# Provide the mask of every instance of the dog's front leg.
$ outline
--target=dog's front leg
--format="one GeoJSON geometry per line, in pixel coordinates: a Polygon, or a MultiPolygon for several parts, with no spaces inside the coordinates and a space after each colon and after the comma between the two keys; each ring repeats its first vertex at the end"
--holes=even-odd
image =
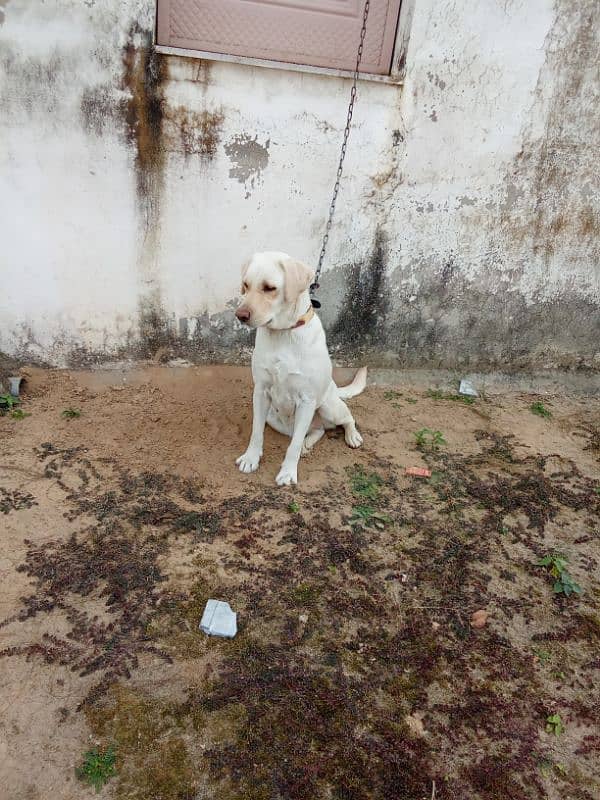
{"type": "Polygon", "coordinates": [[[309,429],[316,410],[316,402],[306,399],[302,399],[295,408],[294,426],[292,438],[291,442],[286,452],[286,455],[276,479],[277,485],[281,486],[297,483],[297,469],[305,437],[309,429]]]}
{"type": "Polygon", "coordinates": [[[253,418],[251,438],[246,452],[235,460],[241,472],[250,473],[258,469],[260,459],[263,453],[263,448],[264,430],[268,413],[270,406],[270,398],[267,393],[266,388],[263,384],[256,384],[254,387],[253,398],[253,418]]]}

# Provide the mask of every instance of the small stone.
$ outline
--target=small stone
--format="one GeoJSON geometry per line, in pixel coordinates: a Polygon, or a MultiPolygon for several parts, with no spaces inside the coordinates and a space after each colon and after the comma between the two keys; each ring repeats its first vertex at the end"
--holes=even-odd
{"type": "Polygon", "coordinates": [[[413,734],[419,737],[424,737],[426,732],[424,726],[423,722],[421,718],[416,712],[410,715],[406,715],[404,719],[408,727],[413,734]]]}
{"type": "Polygon", "coordinates": [[[486,625],[489,615],[487,611],[480,609],[472,614],[471,621],[471,628],[482,628],[486,625]]]}

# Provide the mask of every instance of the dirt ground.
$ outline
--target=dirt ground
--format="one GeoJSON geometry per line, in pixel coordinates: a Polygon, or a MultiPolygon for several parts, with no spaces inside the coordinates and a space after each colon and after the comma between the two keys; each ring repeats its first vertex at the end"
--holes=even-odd
{"type": "Polygon", "coordinates": [[[116,769],[97,797],[136,800],[494,800],[535,798],[598,800],[600,784],[600,400],[586,397],[491,394],[470,404],[435,387],[371,387],[351,404],[366,444],[352,452],[337,432],[324,439],[301,464],[299,487],[279,490],[273,483],[286,446],[283,437],[268,431],[263,464],[257,474],[243,477],[233,464],[247,444],[251,421],[251,381],[246,368],[164,368],[132,371],[80,372],[30,370],[21,408],[29,417],[0,417],[0,795],[8,800],[83,800],[95,791],[75,774],[88,750],[113,748],[116,769]],[[208,638],[197,627],[207,598],[225,599],[238,612],[239,634],[232,640],[208,638]],[[538,561],[556,553],[566,558],[560,580],[538,561]],[[425,431],[420,447],[414,434],[426,428],[443,434],[436,448],[425,431]],[[429,467],[432,477],[412,477],[405,468],[429,467]]]}

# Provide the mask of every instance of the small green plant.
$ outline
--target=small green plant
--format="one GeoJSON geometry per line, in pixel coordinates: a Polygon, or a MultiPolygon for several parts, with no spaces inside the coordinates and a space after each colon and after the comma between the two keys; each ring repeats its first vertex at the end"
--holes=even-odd
{"type": "Polygon", "coordinates": [[[295,501],[291,501],[288,506],[288,510],[290,513],[295,514],[299,513],[300,509],[300,508],[299,504],[295,501]]]}
{"type": "Polygon", "coordinates": [[[319,599],[321,591],[317,586],[309,583],[302,583],[292,588],[289,592],[289,598],[295,605],[310,606],[316,605],[319,599]]]}
{"type": "Polygon", "coordinates": [[[426,394],[429,398],[439,400],[444,399],[444,393],[440,390],[435,390],[429,389],[426,394]]]}
{"type": "Polygon", "coordinates": [[[553,762],[550,758],[546,757],[539,757],[538,755],[538,760],[539,768],[543,775],[548,776],[550,775],[553,767],[553,762]]]}
{"type": "Polygon", "coordinates": [[[454,393],[447,393],[440,390],[430,390],[427,391],[427,396],[432,399],[459,402],[467,405],[471,405],[475,403],[475,398],[467,395],[462,395],[454,393]]]}
{"type": "Polygon", "coordinates": [[[406,398],[406,402],[411,404],[415,404],[419,401],[415,398],[406,398]]]}
{"type": "Polygon", "coordinates": [[[376,500],[379,495],[383,480],[377,473],[367,473],[362,466],[355,464],[353,468],[348,470],[351,482],[352,492],[357,497],[370,500],[376,500]]]}
{"type": "Polygon", "coordinates": [[[68,407],[62,411],[62,417],[66,419],[73,419],[81,417],[82,412],[78,409],[72,407],[68,407]]]}
{"type": "Polygon", "coordinates": [[[594,490],[597,495],[600,495],[600,486],[599,486],[594,489],[596,490],[594,490]]]}
{"type": "Polygon", "coordinates": [[[564,725],[561,718],[560,714],[554,713],[547,716],[546,721],[546,731],[558,737],[564,730],[564,725]]]}
{"type": "Polygon", "coordinates": [[[567,773],[567,767],[562,763],[554,762],[551,758],[545,757],[539,757],[539,766],[541,771],[545,776],[549,776],[554,770],[560,775],[564,777],[567,773]]]}
{"type": "Polygon", "coordinates": [[[352,527],[356,527],[367,528],[374,527],[382,531],[391,521],[390,517],[383,513],[379,512],[371,506],[366,505],[354,506],[352,512],[349,522],[352,527]]]}
{"type": "Polygon", "coordinates": [[[3,415],[9,412],[13,411],[14,407],[20,403],[19,399],[10,394],[0,394],[0,415],[3,415]]]}
{"type": "Polygon", "coordinates": [[[397,401],[404,396],[400,392],[393,390],[389,390],[384,393],[384,398],[389,401],[394,401],[391,402],[391,406],[396,409],[400,410],[403,406],[397,401]]]}
{"type": "Polygon", "coordinates": [[[32,415],[26,412],[19,408],[14,408],[10,414],[11,418],[18,420],[21,420],[32,415]]]}
{"type": "Polygon", "coordinates": [[[535,655],[538,659],[541,664],[545,664],[552,658],[551,653],[547,650],[541,649],[537,649],[533,651],[535,655]]]}
{"type": "Polygon", "coordinates": [[[422,428],[414,434],[417,448],[423,450],[428,449],[432,451],[436,451],[439,450],[440,446],[447,444],[441,431],[434,431],[428,428],[422,428]]]}
{"type": "Polygon", "coordinates": [[[116,774],[116,757],[112,747],[109,747],[104,751],[94,748],[84,754],[82,765],[76,769],[76,776],[81,780],[87,783],[95,788],[96,792],[100,792],[106,782],[116,774]]]}
{"type": "Polygon", "coordinates": [[[568,597],[572,594],[582,594],[582,587],[564,570],[553,586],[553,591],[557,594],[561,593],[568,597]]]}
{"type": "Polygon", "coordinates": [[[577,594],[582,594],[582,589],[569,574],[566,570],[567,561],[566,557],[557,553],[552,554],[548,554],[535,563],[539,566],[547,567],[551,577],[555,579],[553,586],[553,590],[555,594],[563,594],[567,597],[574,593],[577,594]]]}
{"type": "Polygon", "coordinates": [[[547,419],[552,417],[551,413],[544,405],[541,401],[536,401],[530,405],[530,411],[534,414],[543,418],[547,419]]]}

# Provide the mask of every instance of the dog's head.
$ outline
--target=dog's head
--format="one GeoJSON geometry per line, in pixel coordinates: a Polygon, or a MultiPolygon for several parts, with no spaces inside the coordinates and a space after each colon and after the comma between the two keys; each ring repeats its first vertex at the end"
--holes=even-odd
{"type": "Polygon", "coordinates": [[[242,301],[236,312],[237,319],[253,328],[266,326],[272,329],[280,329],[292,327],[298,318],[307,311],[309,306],[308,289],[315,276],[314,270],[284,253],[278,252],[262,252],[254,255],[242,268],[242,301]]]}

